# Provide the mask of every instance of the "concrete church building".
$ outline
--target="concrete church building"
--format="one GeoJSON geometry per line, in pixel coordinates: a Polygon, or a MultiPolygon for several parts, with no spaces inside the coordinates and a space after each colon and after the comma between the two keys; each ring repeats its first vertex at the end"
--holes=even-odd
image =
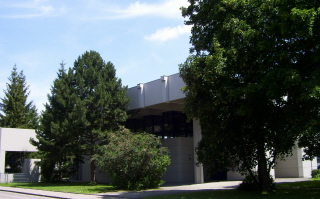
{"type": "MultiPolygon", "coordinates": [[[[194,148],[201,138],[201,128],[198,121],[194,120],[190,123],[186,123],[186,117],[182,112],[184,105],[184,98],[185,96],[181,90],[185,85],[178,73],[170,76],[162,76],[158,79],[144,84],[141,83],[134,87],[129,89],[128,94],[130,100],[129,105],[129,109],[132,113],[132,117],[128,121],[128,128],[135,130],[142,130],[156,135],[162,139],[163,146],[169,147],[172,162],[163,178],[168,182],[186,182],[203,183],[204,181],[221,180],[241,180],[244,178],[239,173],[231,170],[224,174],[210,176],[206,175],[204,166],[196,166],[196,156],[194,148]]],[[[276,178],[290,178],[311,177],[311,170],[317,168],[317,160],[309,161],[302,161],[303,150],[297,147],[293,151],[293,155],[284,161],[279,161],[272,174],[276,178]]]]}
{"type": "MultiPolygon", "coordinates": [[[[218,180],[242,180],[244,177],[237,172],[231,169],[226,173],[208,176],[204,167],[196,165],[196,156],[194,148],[201,138],[201,128],[197,119],[187,123],[185,114],[182,113],[184,106],[184,100],[185,96],[180,89],[185,85],[178,73],[170,76],[162,76],[155,80],[147,83],[140,83],[136,86],[128,89],[128,97],[130,98],[129,107],[129,111],[131,115],[127,122],[127,127],[133,131],[145,132],[154,134],[161,139],[163,146],[168,147],[170,152],[171,162],[163,178],[166,182],[185,183],[201,183],[218,180]]],[[[286,161],[279,161],[271,175],[277,178],[294,178],[311,177],[311,170],[317,168],[317,160],[309,161],[302,161],[303,150],[296,147],[293,151],[293,156],[287,158],[286,161]]],[[[89,164],[86,163],[81,166],[79,174],[76,179],[80,181],[90,181],[90,173],[89,164]]],[[[100,169],[97,171],[97,182],[108,182],[108,180],[100,169]]]]}
{"type": "MultiPolygon", "coordinates": [[[[129,107],[129,111],[131,115],[127,122],[127,127],[133,131],[144,131],[148,133],[154,134],[161,139],[163,146],[168,147],[170,151],[171,162],[163,178],[166,182],[185,183],[200,183],[218,180],[241,180],[244,178],[239,173],[231,169],[227,172],[214,175],[206,175],[206,169],[201,166],[196,166],[196,160],[195,147],[201,138],[201,128],[197,119],[187,123],[185,114],[183,112],[185,95],[180,89],[185,85],[178,73],[170,76],[162,76],[158,79],[147,83],[141,83],[134,87],[128,89],[128,97],[130,98],[129,107]]],[[[8,129],[0,128],[0,163],[1,183],[5,180],[6,167],[5,156],[6,151],[35,151],[36,149],[32,146],[28,145],[30,137],[35,137],[35,132],[31,130],[19,129],[8,129]],[[25,132],[30,133],[20,137],[25,132]]],[[[284,161],[279,161],[271,174],[276,178],[292,178],[311,177],[311,170],[317,168],[317,160],[309,161],[302,161],[303,150],[297,147],[293,151],[293,155],[284,161]]],[[[71,180],[86,182],[90,182],[90,169],[89,158],[84,164],[80,164],[79,173],[71,180]]],[[[98,169],[97,174],[97,182],[110,182],[110,180],[102,171],[98,169]]],[[[28,168],[25,172],[30,176],[30,171],[35,169],[28,168]]]]}

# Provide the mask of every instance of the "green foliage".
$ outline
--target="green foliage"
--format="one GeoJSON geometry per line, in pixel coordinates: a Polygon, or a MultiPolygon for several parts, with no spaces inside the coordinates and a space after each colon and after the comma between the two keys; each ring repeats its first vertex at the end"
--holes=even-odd
{"type": "Polygon", "coordinates": [[[51,90],[51,95],[48,95],[48,101],[50,102],[45,104],[45,109],[42,113],[39,129],[36,132],[38,141],[31,139],[30,142],[38,148],[41,161],[40,163],[41,169],[41,182],[51,182],[62,181],[62,178],[68,178],[75,172],[65,172],[66,168],[65,164],[68,165],[70,160],[68,157],[75,156],[79,157],[81,155],[78,142],[74,138],[72,126],[68,126],[68,120],[75,120],[76,118],[70,117],[70,111],[68,112],[73,106],[72,101],[75,97],[70,88],[72,84],[72,73],[70,69],[68,75],[64,69],[64,63],[61,63],[61,67],[58,74],[58,78],[54,82],[54,84],[51,90]]]}
{"type": "Polygon", "coordinates": [[[76,158],[68,157],[61,157],[59,158],[51,153],[45,152],[40,152],[40,157],[41,161],[37,164],[41,167],[41,177],[40,181],[42,182],[51,183],[61,182],[65,180],[63,179],[68,179],[77,173],[77,168],[78,170],[77,164],[76,164],[78,160],[76,158]]]}
{"type": "MultiPolygon", "coordinates": [[[[247,175],[240,185],[239,184],[238,190],[243,191],[259,191],[260,189],[259,183],[260,182],[256,183],[256,179],[259,179],[258,173],[256,172],[252,172],[252,175],[247,175]]],[[[270,180],[270,187],[272,187],[273,191],[275,188],[275,184],[272,176],[269,176],[270,180]]]]}
{"type": "Polygon", "coordinates": [[[0,127],[15,128],[36,129],[38,125],[38,119],[39,119],[36,107],[35,106],[32,101],[27,103],[27,99],[29,95],[29,87],[26,83],[26,79],[22,70],[19,74],[16,67],[14,65],[11,75],[8,79],[10,83],[7,83],[7,90],[4,90],[5,97],[1,99],[0,108],[0,127]]]}
{"type": "Polygon", "coordinates": [[[202,131],[202,138],[196,149],[198,161],[206,165],[214,172],[220,169],[227,169],[232,163],[238,165],[240,173],[245,173],[254,168],[258,167],[258,182],[261,189],[265,191],[271,191],[269,173],[277,158],[285,158],[291,151],[297,139],[308,133],[310,138],[318,133],[320,103],[319,99],[320,71],[319,64],[320,50],[320,2],[311,0],[301,1],[283,1],[235,0],[231,1],[219,0],[210,1],[190,0],[190,6],[181,9],[183,16],[187,18],[185,23],[192,26],[192,35],[190,41],[193,45],[190,50],[192,54],[180,67],[180,74],[187,86],[182,89],[186,95],[185,101],[186,105],[185,110],[188,117],[199,119],[202,131]]]}
{"type": "Polygon", "coordinates": [[[311,174],[312,178],[320,178],[320,169],[316,169],[312,170],[311,174]]]}
{"type": "Polygon", "coordinates": [[[318,124],[317,123],[313,123],[315,124],[309,126],[310,129],[304,132],[304,133],[299,140],[298,144],[299,144],[300,147],[304,147],[303,149],[305,153],[302,157],[306,160],[312,160],[317,157],[320,157],[320,129],[318,124]]]}
{"type": "MultiPolygon", "coordinates": [[[[51,95],[48,95],[48,102],[42,115],[41,122],[41,126],[37,134],[38,142],[33,142],[47,159],[51,158],[54,162],[68,164],[68,157],[75,157],[79,159],[85,155],[90,157],[96,153],[99,146],[105,142],[108,131],[117,130],[120,124],[125,121],[127,117],[126,112],[128,102],[127,93],[127,87],[123,87],[120,79],[115,76],[115,68],[111,62],[106,63],[96,51],[86,52],[74,62],[74,67],[65,70],[63,62],[57,76],[51,91],[51,95]]],[[[91,163],[91,181],[96,183],[95,172],[95,164],[93,160],[91,163]]],[[[52,162],[48,167],[52,172],[52,162]]]]}
{"type": "Polygon", "coordinates": [[[114,133],[109,134],[108,144],[101,147],[100,154],[94,156],[94,158],[97,162],[99,167],[108,173],[111,177],[113,181],[113,185],[119,188],[128,189],[138,189],[155,188],[162,184],[161,176],[165,173],[167,167],[170,163],[170,159],[168,155],[168,150],[161,146],[160,140],[153,135],[144,133],[132,133],[126,129],[122,129],[114,133]]]}

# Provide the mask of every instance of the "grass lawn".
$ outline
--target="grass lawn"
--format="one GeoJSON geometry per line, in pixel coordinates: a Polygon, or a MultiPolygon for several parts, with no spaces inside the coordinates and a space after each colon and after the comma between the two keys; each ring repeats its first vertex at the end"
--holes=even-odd
{"type": "Polygon", "coordinates": [[[246,192],[235,190],[223,190],[211,191],[197,192],[182,194],[163,196],[152,197],[148,197],[148,199],[199,199],[197,198],[206,199],[245,199],[249,198],[260,199],[299,199],[303,198],[314,199],[320,199],[320,179],[315,179],[311,181],[298,182],[290,183],[282,183],[276,185],[277,189],[275,193],[271,194],[263,194],[256,192],[246,192]]]}
{"type": "Polygon", "coordinates": [[[104,184],[100,184],[80,183],[0,183],[0,186],[11,187],[25,188],[32,189],[36,189],[49,191],[66,192],[76,193],[87,194],[102,193],[119,191],[121,190],[116,190],[113,186],[104,184]]]}
{"type": "MultiPolygon", "coordinates": [[[[320,199],[320,179],[313,179],[315,180],[308,181],[289,183],[282,183],[276,185],[277,189],[275,193],[271,194],[263,194],[255,192],[246,192],[235,190],[225,190],[209,191],[197,192],[164,196],[148,197],[150,199],[196,199],[200,198],[205,199],[243,199],[247,198],[264,199],[299,199],[303,198],[314,199],[320,199]]],[[[7,183],[3,184],[0,184],[0,186],[14,187],[45,190],[50,191],[69,192],[87,194],[102,193],[120,191],[122,190],[117,190],[109,185],[102,184],[98,184],[94,185],[89,183],[7,183]]]]}
{"type": "Polygon", "coordinates": [[[316,178],[318,179],[313,179],[309,181],[296,182],[290,183],[281,183],[277,184],[277,188],[316,188],[320,189],[320,178],[316,178]]]}

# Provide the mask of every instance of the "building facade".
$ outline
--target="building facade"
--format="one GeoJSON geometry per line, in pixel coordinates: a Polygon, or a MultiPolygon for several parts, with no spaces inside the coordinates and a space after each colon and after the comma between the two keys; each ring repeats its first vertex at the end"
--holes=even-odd
{"type": "MultiPolygon", "coordinates": [[[[233,169],[227,172],[214,175],[207,175],[206,169],[201,165],[196,164],[197,158],[194,150],[201,138],[201,128],[198,121],[194,119],[189,121],[183,112],[185,96],[181,90],[185,85],[178,73],[168,76],[162,76],[158,79],[147,83],[140,83],[136,86],[128,89],[128,96],[130,99],[128,112],[131,114],[125,126],[133,131],[150,133],[155,135],[160,138],[164,147],[168,147],[170,153],[171,163],[163,177],[166,182],[183,183],[201,183],[209,181],[224,180],[241,180],[245,178],[233,169]]],[[[35,131],[27,129],[20,129],[0,128],[0,182],[7,182],[14,181],[14,175],[8,175],[6,169],[6,153],[11,152],[34,152],[38,150],[28,142],[30,138],[35,138],[35,131]]],[[[302,161],[303,153],[302,149],[297,147],[293,149],[293,155],[289,157],[284,161],[277,161],[277,164],[271,174],[276,178],[292,178],[311,177],[311,170],[317,168],[317,160],[309,161],[302,161]]],[[[80,164],[79,173],[72,179],[76,181],[90,182],[90,157],[85,157],[84,164],[80,164]]],[[[21,171],[34,181],[39,180],[39,169],[34,164],[33,160],[26,160],[22,165],[23,169],[21,171]]],[[[110,182],[110,178],[101,170],[97,168],[97,182],[110,182]]]]}
{"type": "Polygon", "coordinates": [[[40,168],[34,163],[41,160],[35,159],[25,159],[24,156],[27,153],[37,152],[37,148],[29,143],[30,138],[36,139],[36,135],[35,130],[31,129],[2,128],[0,128],[0,183],[17,182],[38,182],[40,178],[40,168]]]}
{"type": "MultiPolygon", "coordinates": [[[[226,173],[222,173],[212,176],[206,175],[206,169],[202,166],[196,164],[197,160],[194,150],[201,137],[201,128],[197,120],[189,121],[183,113],[184,103],[185,96],[181,90],[185,85],[178,73],[168,76],[162,76],[158,79],[147,83],[141,83],[136,86],[129,89],[128,94],[130,99],[129,106],[129,110],[132,117],[128,120],[127,127],[135,131],[145,131],[154,134],[162,139],[163,146],[169,147],[172,163],[168,168],[167,172],[164,176],[164,180],[168,182],[186,182],[203,183],[204,181],[221,180],[241,180],[244,178],[238,172],[230,170],[226,173]]],[[[284,161],[279,160],[271,175],[277,178],[294,177],[294,178],[305,177],[311,177],[311,170],[317,168],[317,160],[309,161],[302,161],[303,150],[297,147],[293,149],[293,155],[284,161]]]]}

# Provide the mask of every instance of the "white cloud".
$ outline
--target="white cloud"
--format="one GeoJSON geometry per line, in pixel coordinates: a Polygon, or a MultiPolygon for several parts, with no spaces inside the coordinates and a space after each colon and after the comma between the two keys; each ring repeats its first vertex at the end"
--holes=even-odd
{"type": "Polygon", "coordinates": [[[94,5],[88,1],[87,5],[87,9],[95,9],[94,15],[87,16],[83,19],[93,19],[97,20],[98,19],[102,20],[109,19],[123,19],[139,17],[146,16],[157,16],[161,17],[181,19],[181,14],[180,7],[184,6],[188,6],[188,0],[162,0],[158,3],[141,3],[140,1],[136,1],[132,3],[125,7],[103,3],[99,1],[94,1],[94,5]]]}
{"type": "Polygon", "coordinates": [[[23,3],[19,2],[20,3],[12,3],[10,2],[6,4],[1,6],[1,8],[4,12],[0,15],[0,17],[5,18],[32,18],[44,16],[53,16],[57,14],[57,13],[61,13],[64,12],[64,8],[60,8],[58,9],[51,5],[47,4],[45,0],[32,0],[30,1],[23,1],[23,3]]]}
{"type": "Polygon", "coordinates": [[[187,6],[188,4],[187,0],[166,0],[159,3],[157,4],[153,4],[141,3],[138,1],[132,4],[131,4],[126,8],[122,10],[117,10],[113,12],[117,14],[116,17],[123,18],[137,17],[141,16],[152,15],[165,17],[172,18],[181,18],[181,12],[179,8],[183,6],[187,6]]]}
{"type": "Polygon", "coordinates": [[[12,0],[1,3],[0,7],[0,18],[29,18],[54,16],[58,16],[62,14],[73,18],[85,20],[98,20],[119,19],[123,19],[147,16],[154,16],[178,19],[182,18],[180,9],[179,8],[183,6],[185,7],[189,5],[188,0],[159,0],[158,2],[152,1],[147,1],[143,2],[137,1],[132,1],[132,3],[125,5],[120,1],[115,4],[116,1],[94,0],[87,1],[89,0],[76,1],[76,3],[70,1],[42,0],[27,0],[23,1],[12,0]]]}
{"type": "Polygon", "coordinates": [[[144,37],[146,40],[159,42],[163,42],[169,40],[174,39],[183,34],[187,34],[191,32],[191,26],[179,26],[172,28],[168,27],[157,30],[155,33],[144,37]]]}

